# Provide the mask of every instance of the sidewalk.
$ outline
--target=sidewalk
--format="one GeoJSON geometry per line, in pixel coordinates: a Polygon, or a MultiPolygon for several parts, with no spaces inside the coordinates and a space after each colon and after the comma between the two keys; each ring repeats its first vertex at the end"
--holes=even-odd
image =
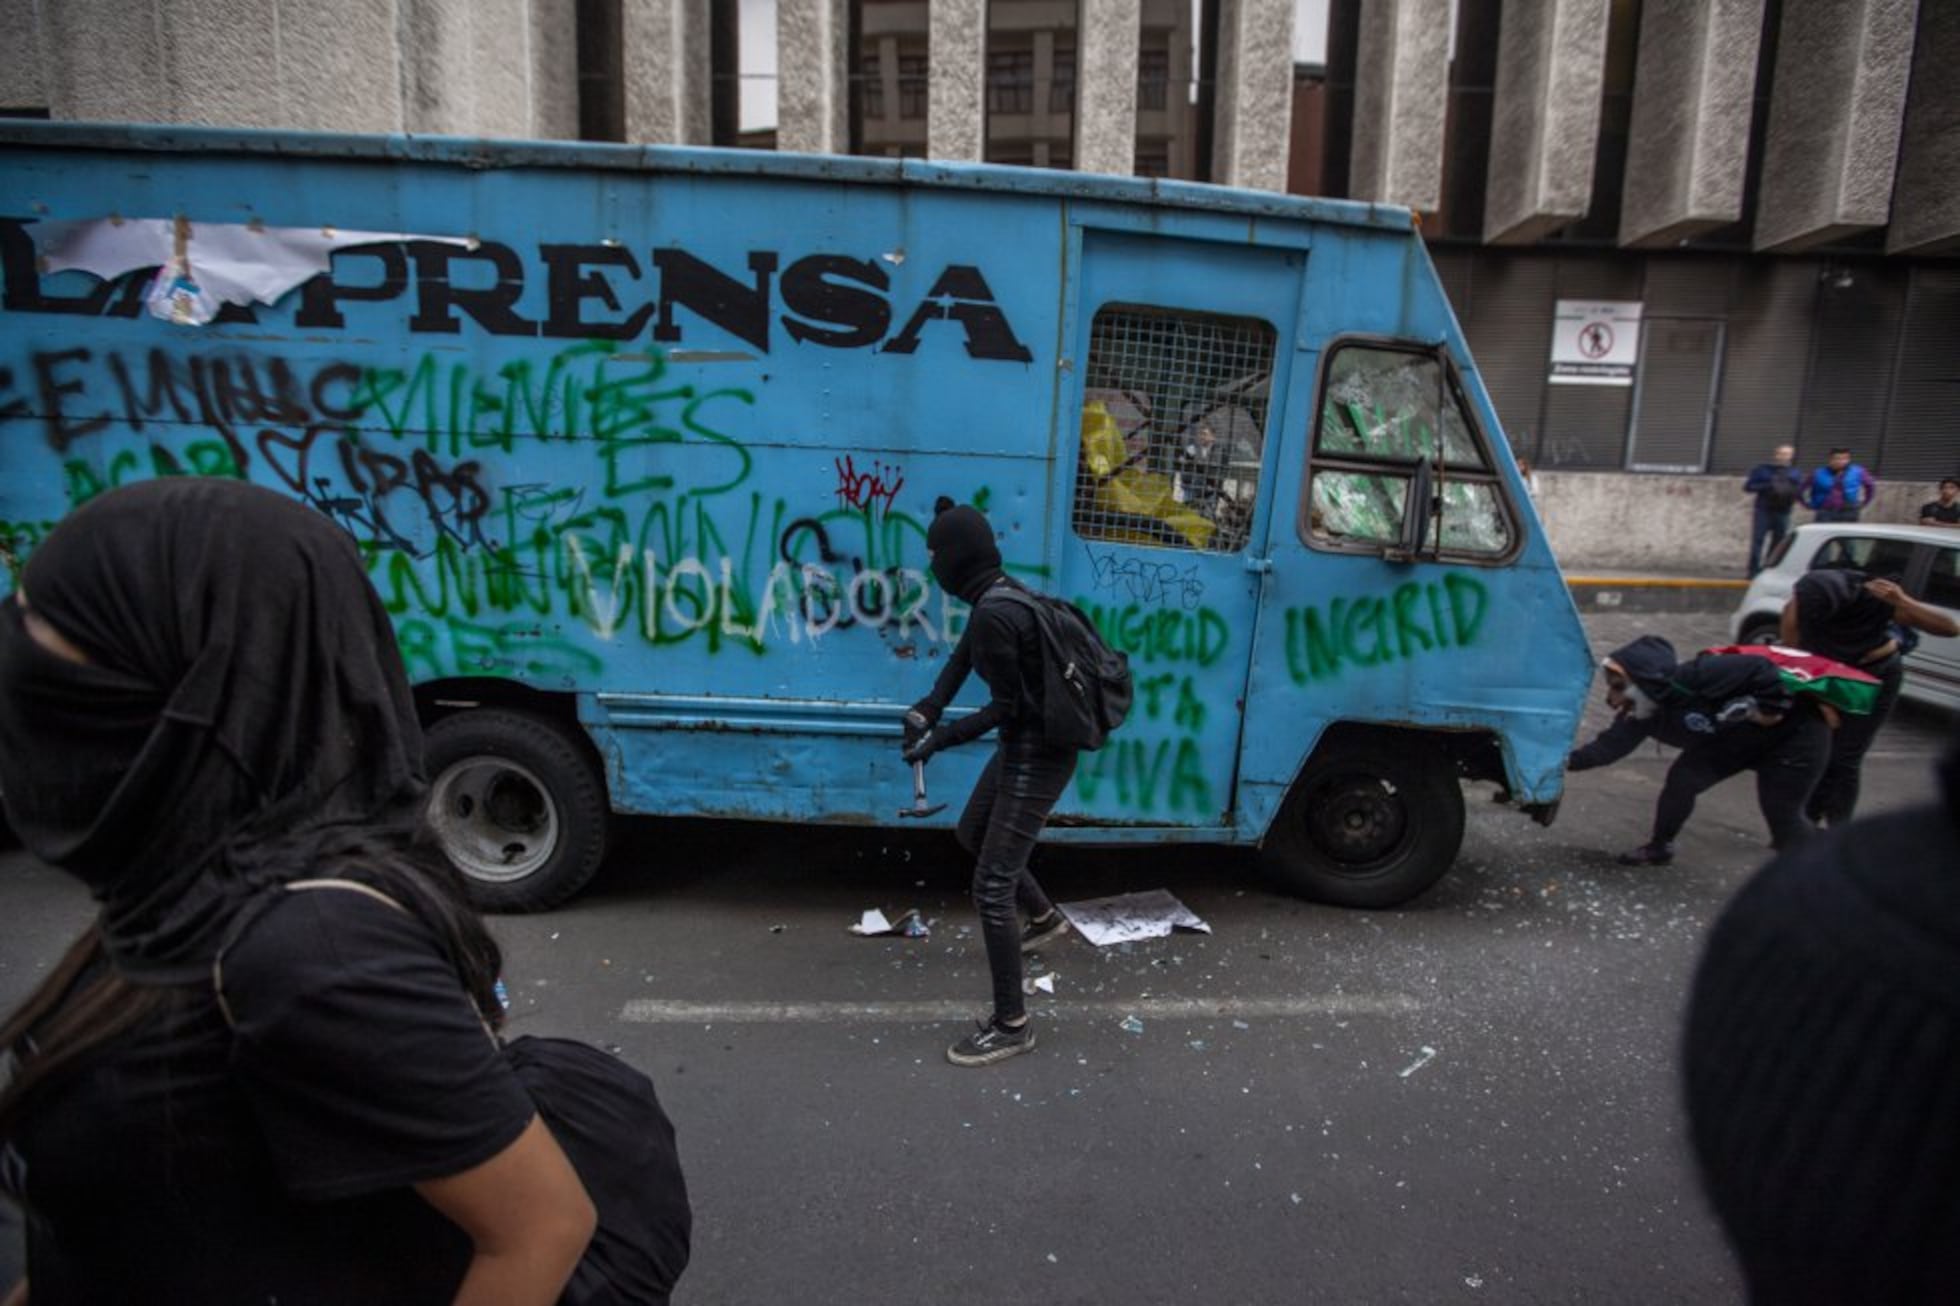
{"type": "Polygon", "coordinates": [[[1564,575],[1575,603],[1582,613],[1600,610],[1690,612],[1729,612],[1739,603],[1749,582],[1742,577],[1686,574],[1671,575],[1592,568],[1574,568],[1564,575]]]}

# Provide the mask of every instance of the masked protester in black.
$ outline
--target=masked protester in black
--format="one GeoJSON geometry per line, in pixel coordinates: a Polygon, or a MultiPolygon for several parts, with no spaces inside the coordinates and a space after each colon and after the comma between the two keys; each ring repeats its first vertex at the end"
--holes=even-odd
{"type": "Polygon", "coordinates": [[[1619,856],[1622,865],[1666,865],[1674,856],[1673,841],[1692,814],[1699,793],[1746,769],[1756,772],[1759,803],[1777,850],[1792,846],[1808,832],[1802,808],[1821,774],[1829,748],[1829,726],[1816,705],[1789,694],[1773,662],[1747,654],[1704,654],[1678,665],[1672,645],[1659,636],[1643,636],[1615,651],[1601,663],[1617,719],[1607,730],[1569,756],[1566,769],[1575,772],[1606,765],[1625,757],[1644,739],[1653,738],[1683,750],[1670,768],[1656,808],[1650,842],[1619,856]]]}
{"type": "Polygon", "coordinates": [[[960,845],[976,858],[972,892],[980,917],[993,984],[993,1011],[977,1030],[948,1049],[949,1061],[966,1067],[990,1064],[1032,1049],[1035,1039],[1024,1005],[1022,952],[1066,931],[1065,921],[1028,870],[1028,860],[1052,809],[1075,771],[1076,750],[1049,744],[1041,732],[1042,651],[1036,620],[1022,603],[988,599],[989,592],[1018,583],[1005,576],[991,526],[979,511],[943,500],[926,536],[933,574],[942,587],[974,606],[967,627],[929,695],[909,710],[905,760],[922,761],[937,751],[971,741],[998,727],[999,742],[958,822],[960,845]],[[971,672],[976,670],[991,692],[989,702],[976,712],[940,727],[941,714],[971,672]],[[1016,907],[1029,918],[1023,927],[1016,907]]]}
{"type": "Polygon", "coordinates": [[[13,1071],[0,1105],[5,1180],[25,1212],[32,1301],[448,1303],[495,1285],[513,1301],[554,1302],[592,1232],[587,1194],[485,1029],[502,1018],[493,990],[500,958],[451,868],[421,840],[422,742],[400,655],[351,540],[326,518],[272,492],[229,481],[174,477],[112,492],[76,510],[27,559],[16,593],[0,605],[0,787],[11,823],[32,853],[80,878],[97,901],[97,918],[0,1032],[13,1071]],[[284,893],[283,885],[317,876],[355,879],[394,901],[361,892],[284,893]]]}
{"type": "Polygon", "coordinates": [[[1870,714],[1846,717],[1834,733],[1825,770],[1806,806],[1806,815],[1817,824],[1841,825],[1853,818],[1859,794],[1862,761],[1898,699],[1904,680],[1904,656],[1916,630],[1947,637],[1960,634],[1960,626],[1944,613],[1909,597],[1896,581],[1845,568],[1826,568],[1808,572],[1798,579],[1781,615],[1779,638],[1783,644],[1842,661],[1878,678],[1882,687],[1870,714]]]}

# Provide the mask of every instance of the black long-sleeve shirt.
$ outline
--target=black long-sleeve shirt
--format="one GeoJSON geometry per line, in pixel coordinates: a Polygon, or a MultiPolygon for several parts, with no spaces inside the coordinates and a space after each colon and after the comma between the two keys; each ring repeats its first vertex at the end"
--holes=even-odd
{"type": "MultiPolygon", "coordinates": [[[[940,732],[942,747],[956,746],[977,738],[998,726],[1008,730],[1031,726],[1038,729],[1041,718],[1042,672],[1040,635],[1034,614],[1019,602],[983,597],[972,611],[962,636],[923,703],[931,708],[934,719],[957,694],[970,673],[977,672],[990,691],[990,701],[977,712],[953,722],[940,732]]],[[[1012,585],[1014,581],[1002,579],[996,585],[1012,585]]]]}
{"type": "Polygon", "coordinates": [[[1744,654],[1705,654],[1670,671],[1657,712],[1643,720],[1624,714],[1587,744],[1575,750],[1567,759],[1567,771],[1580,771],[1607,765],[1629,755],[1643,739],[1652,737],[1675,747],[1686,749],[1711,738],[1726,727],[1720,719],[1724,709],[1739,704],[1744,711],[1753,706],[1769,713],[1791,710],[1792,701],[1774,664],[1760,656],[1744,654]]]}

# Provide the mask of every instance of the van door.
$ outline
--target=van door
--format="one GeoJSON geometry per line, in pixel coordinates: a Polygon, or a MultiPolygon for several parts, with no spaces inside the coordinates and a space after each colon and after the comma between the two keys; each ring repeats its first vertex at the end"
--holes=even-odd
{"type": "Polygon", "coordinates": [[[1113,646],[1129,654],[1137,691],[1131,718],[1102,751],[1082,756],[1073,790],[1060,809],[1064,824],[1220,827],[1230,825],[1246,678],[1265,565],[1254,545],[1265,537],[1266,487],[1278,441],[1272,436],[1298,309],[1305,250],[1248,246],[1242,222],[1235,243],[1083,228],[1071,341],[1058,403],[1056,464],[1065,501],[1049,556],[1058,559],[1054,589],[1091,612],[1113,646]]]}

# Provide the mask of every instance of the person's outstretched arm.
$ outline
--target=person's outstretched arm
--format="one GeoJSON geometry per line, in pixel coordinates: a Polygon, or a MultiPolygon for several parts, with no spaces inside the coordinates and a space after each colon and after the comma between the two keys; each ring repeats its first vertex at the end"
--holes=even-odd
{"type": "Polygon", "coordinates": [[[1632,752],[1649,733],[1648,724],[1629,716],[1622,716],[1589,743],[1575,750],[1567,757],[1566,770],[1574,772],[1597,768],[1618,761],[1632,752]]]}
{"type": "Polygon", "coordinates": [[[415,1191],[468,1235],[476,1249],[455,1299],[455,1306],[549,1306],[557,1301],[597,1226],[595,1209],[574,1170],[543,1121],[535,1117],[515,1141],[490,1159],[457,1175],[416,1183],[415,1191]]]}
{"type": "Polygon", "coordinates": [[[1896,582],[1886,579],[1874,579],[1866,583],[1867,591],[1891,605],[1896,619],[1903,624],[1933,635],[1948,637],[1960,635],[1960,624],[1941,610],[1925,604],[1911,597],[1896,582]]]}

